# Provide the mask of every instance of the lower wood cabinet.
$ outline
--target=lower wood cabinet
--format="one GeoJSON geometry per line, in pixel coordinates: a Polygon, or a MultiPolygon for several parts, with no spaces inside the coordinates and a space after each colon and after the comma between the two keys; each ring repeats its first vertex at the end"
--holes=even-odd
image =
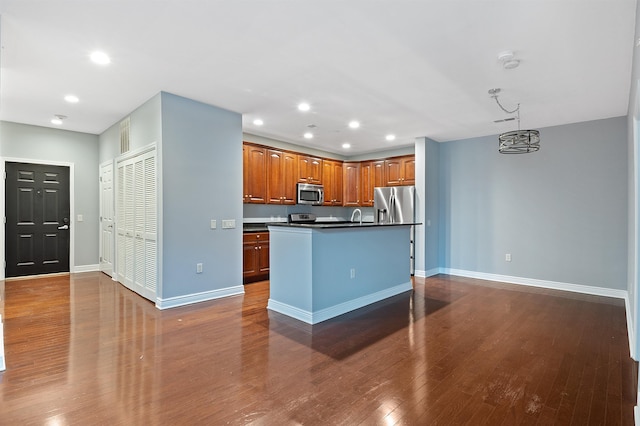
{"type": "Polygon", "coordinates": [[[269,232],[251,232],[243,234],[243,282],[246,283],[268,279],[269,273],[269,232]]]}

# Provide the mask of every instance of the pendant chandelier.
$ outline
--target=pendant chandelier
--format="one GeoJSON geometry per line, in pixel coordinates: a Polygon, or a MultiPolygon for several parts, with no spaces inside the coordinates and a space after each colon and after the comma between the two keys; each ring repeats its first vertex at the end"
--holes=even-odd
{"type": "Polygon", "coordinates": [[[538,130],[520,130],[520,104],[518,104],[516,110],[510,111],[502,106],[498,99],[498,95],[501,90],[499,87],[488,91],[490,95],[496,102],[499,107],[507,114],[515,114],[518,121],[518,130],[506,132],[499,135],[499,152],[503,154],[520,154],[536,152],[540,149],[540,135],[538,130]]]}

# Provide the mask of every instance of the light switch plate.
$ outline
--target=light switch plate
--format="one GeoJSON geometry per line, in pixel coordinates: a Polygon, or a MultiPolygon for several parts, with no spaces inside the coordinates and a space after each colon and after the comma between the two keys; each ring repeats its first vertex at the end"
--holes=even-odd
{"type": "Polygon", "coordinates": [[[83,216],[82,214],[78,214],[77,217],[77,221],[79,222],[83,222],[83,216]]]}
{"type": "Polygon", "coordinates": [[[235,220],[236,219],[232,219],[224,220],[223,218],[222,223],[222,228],[225,229],[232,229],[236,227],[235,220]]]}
{"type": "Polygon", "coordinates": [[[210,228],[212,229],[216,229],[217,223],[215,219],[210,221],[210,228]]]}

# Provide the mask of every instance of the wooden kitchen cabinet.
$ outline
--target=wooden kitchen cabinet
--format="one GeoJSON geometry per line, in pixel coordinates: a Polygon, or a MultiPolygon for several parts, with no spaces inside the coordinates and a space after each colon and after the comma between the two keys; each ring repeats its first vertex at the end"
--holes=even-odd
{"type": "Polygon", "coordinates": [[[360,164],[360,206],[372,207],[374,203],[374,188],[386,186],[384,171],[385,171],[385,160],[375,160],[371,161],[365,161],[360,164]]]}
{"type": "Polygon", "coordinates": [[[323,160],[320,158],[299,154],[298,157],[298,177],[297,182],[315,184],[321,184],[322,180],[323,160]]]}
{"type": "Polygon", "coordinates": [[[243,234],[243,280],[244,284],[256,281],[268,279],[269,271],[269,236],[268,232],[252,232],[243,234]]]}
{"type": "Polygon", "coordinates": [[[296,186],[298,171],[298,155],[293,153],[283,151],[268,149],[266,154],[267,170],[267,204],[271,204],[292,205],[296,203],[296,186]]]}
{"type": "Polygon", "coordinates": [[[348,162],[343,164],[344,178],[344,186],[343,205],[349,207],[355,207],[360,206],[360,168],[361,164],[358,162],[348,162]]]}
{"type": "Polygon", "coordinates": [[[322,183],[324,187],[324,195],[325,197],[323,205],[328,206],[343,206],[343,164],[341,161],[329,160],[323,160],[323,166],[322,183]]]}
{"type": "Polygon", "coordinates": [[[267,167],[266,156],[266,148],[243,143],[243,187],[244,195],[243,197],[244,203],[253,203],[262,204],[266,203],[267,195],[267,178],[266,171],[267,167]]]}
{"type": "Polygon", "coordinates": [[[386,186],[415,185],[415,158],[414,154],[409,156],[397,157],[385,160],[385,172],[386,186]]]}

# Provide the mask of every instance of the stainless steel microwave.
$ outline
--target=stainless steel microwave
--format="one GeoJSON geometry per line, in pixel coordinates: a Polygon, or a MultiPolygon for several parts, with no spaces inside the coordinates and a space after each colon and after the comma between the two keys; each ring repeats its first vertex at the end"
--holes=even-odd
{"type": "Polygon", "coordinates": [[[297,186],[297,198],[296,200],[297,204],[314,205],[322,205],[324,201],[324,187],[321,185],[298,183],[297,186]]]}

